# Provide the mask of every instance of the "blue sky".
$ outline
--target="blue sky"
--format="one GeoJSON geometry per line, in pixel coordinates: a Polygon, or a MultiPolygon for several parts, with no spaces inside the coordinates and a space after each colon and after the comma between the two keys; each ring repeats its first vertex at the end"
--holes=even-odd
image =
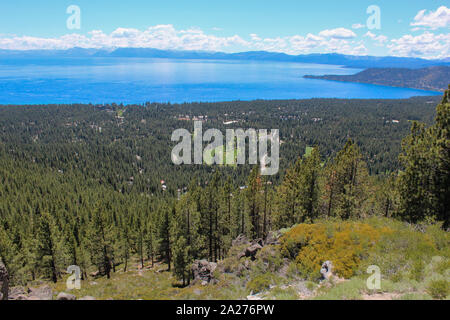
{"type": "Polygon", "coordinates": [[[222,51],[230,52],[253,50],[277,51],[295,54],[317,52],[336,52],[354,54],[416,56],[432,58],[449,56],[450,1],[437,0],[377,0],[338,1],[334,0],[304,1],[300,0],[229,0],[225,1],[209,0],[167,0],[163,1],[145,0],[110,1],[100,0],[73,0],[69,1],[41,0],[2,1],[0,8],[0,49],[43,49],[68,48],[73,46],[88,47],[118,47],[123,46],[154,47],[165,49],[222,51]],[[71,5],[77,5],[81,11],[80,29],[69,30],[65,24],[69,16],[65,10],[71,5]],[[368,29],[366,21],[369,16],[366,11],[370,5],[378,5],[381,15],[381,29],[368,29]]]}

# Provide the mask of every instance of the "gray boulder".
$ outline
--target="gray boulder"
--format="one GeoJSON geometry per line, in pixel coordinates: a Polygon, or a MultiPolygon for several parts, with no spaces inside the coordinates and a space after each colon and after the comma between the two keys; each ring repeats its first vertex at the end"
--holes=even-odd
{"type": "Polygon", "coordinates": [[[29,288],[28,291],[29,296],[29,300],[52,300],[53,298],[53,292],[51,288],[47,285],[42,287],[36,288],[29,288]]]}
{"type": "Polygon", "coordinates": [[[92,301],[97,299],[93,298],[95,297],[89,296],[85,296],[79,299],[80,300],[92,300],[92,301]]]}
{"type": "Polygon", "coordinates": [[[56,300],[76,300],[76,296],[64,292],[60,292],[57,296],[56,300]]]}
{"type": "Polygon", "coordinates": [[[254,259],[255,261],[257,252],[263,248],[261,244],[257,243],[255,243],[253,244],[247,248],[246,247],[245,254],[244,252],[245,257],[250,257],[253,261],[254,259]]]}
{"type": "Polygon", "coordinates": [[[333,276],[333,265],[331,261],[325,261],[322,265],[320,272],[324,280],[330,280],[333,276]]]}
{"type": "Polygon", "coordinates": [[[0,260],[0,300],[8,300],[9,286],[9,275],[7,270],[1,259],[0,260]]]}
{"type": "Polygon", "coordinates": [[[215,280],[214,273],[215,269],[217,268],[217,264],[213,262],[209,262],[205,260],[196,260],[192,265],[191,269],[193,273],[194,277],[194,281],[199,281],[203,283],[203,284],[207,284],[212,282],[215,280]]]}
{"type": "Polygon", "coordinates": [[[27,294],[27,290],[23,287],[19,286],[15,287],[10,288],[9,293],[9,300],[25,300],[24,297],[26,298],[27,294]]]}
{"type": "Polygon", "coordinates": [[[279,243],[279,238],[281,237],[281,233],[278,231],[270,231],[267,235],[267,236],[264,242],[264,245],[278,245],[279,243]]]}

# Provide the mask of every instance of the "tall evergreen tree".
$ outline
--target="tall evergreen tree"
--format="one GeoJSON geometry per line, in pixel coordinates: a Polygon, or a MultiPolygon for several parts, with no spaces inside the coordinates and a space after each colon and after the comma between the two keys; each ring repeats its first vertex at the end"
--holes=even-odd
{"type": "Polygon", "coordinates": [[[445,94],[441,104],[437,108],[436,124],[427,129],[424,124],[414,122],[411,129],[411,133],[403,142],[403,152],[400,156],[400,160],[405,169],[400,173],[397,184],[400,198],[399,209],[399,215],[404,219],[410,222],[415,223],[428,217],[443,221],[446,229],[450,224],[450,213],[449,209],[450,199],[450,177],[450,114],[449,89],[445,94]]]}
{"type": "Polygon", "coordinates": [[[261,237],[260,217],[262,198],[262,181],[259,166],[255,166],[252,170],[247,181],[246,197],[246,201],[248,213],[251,221],[251,237],[254,239],[261,237]]]}
{"type": "Polygon", "coordinates": [[[53,218],[50,214],[46,213],[42,213],[39,221],[38,238],[38,259],[41,263],[41,267],[45,274],[49,275],[52,281],[56,283],[58,278],[58,274],[56,261],[57,247],[56,226],[55,222],[53,218]]]}
{"type": "Polygon", "coordinates": [[[92,215],[92,220],[89,227],[88,233],[90,254],[92,263],[97,266],[100,274],[106,275],[109,280],[112,267],[111,262],[111,257],[112,245],[110,237],[111,236],[110,227],[107,220],[107,216],[105,212],[101,207],[98,203],[92,215]]]}
{"type": "Polygon", "coordinates": [[[353,141],[349,140],[341,151],[339,151],[333,161],[327,166],[326,183],[326,191],[324,195],[327,206],[327,215],[340,217],[344,219],[361,216],[361,208],[367,196],[367,192],[368,174],[365,162],[362,160],[362,156],[358,147],[353,141]]]}

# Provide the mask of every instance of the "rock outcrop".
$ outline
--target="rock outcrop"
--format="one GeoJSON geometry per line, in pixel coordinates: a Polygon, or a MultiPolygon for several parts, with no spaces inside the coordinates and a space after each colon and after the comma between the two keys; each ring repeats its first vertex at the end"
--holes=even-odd
{"type": "Polygon", "coordinates": [[[57,296],[56,300],[76,300],[76,296],[64,292],[60,292],[57,296]]]}
{"type": "Polygon", "coordinates": [[[47,285],[45,285],[45,286],[37,288],[29,288],[28,291],[28,300],[52,300],[53,298],[53,292],[51,288],[47,285]]]}
{"type": "Polygon", "coordinates": [[[12,287],[9,292],[9,300],[53,300],[53,291],[49,285],[43,285],[45,286],[35,288],[31,287],[32,288],[27,288],[19,286],[17,287],[12,287]]]}
{"type": "Polygon", "coordinates": [[[264,245],[264,241],[261,239],[257,239],[250,242],[250,241],[246,240],[246,242],[244,242],[244,238],[240,238],[238,244],[239,242],[241,246],[245,245],[246,246],[239,256],[239,260],[240,259],[244,257],[248,257],[254,260],[256,259],[256,255],[258,251],[262,249],[264,245]]]}
{"type": "Polygon", "coordinates": [[[14,287],[10,288],[9,292],[9,296],[8,299],[11,300],[26,300],[27,298],[27,291],[24,287],[18,286],[16,287],[14,287]]]}
{"type": "Polygon", "coordinates": [[[330,280],[333,276],[333,265],[331,261],[325,261],[322,265],[320,272],[322,276],[323,280],[330,280]]]}
{"type": "Polygon", "coordinates": [[[256,258],[256,255],[258,251],[262,249],[263,247],[262,245],[256,242],[256,243],[251,244],[250,246],[246,248],[242,256],[249,257],[253,260],[257,259],[256,258]]]}
{"type": "Polygon", "coordinates": [[[208,284],[212,282],[215,282],[216,280],[214,276],[214,272],[217,267],[217,263],[211,262],[209,262],[205,260],[196,260],[192,265],[191,269],[193,273],[194,277],[194,282],[198,282],[199,281],[204,285],[208,284]]]}
{"type": "Polygon", "coordinates": [[[264,245],[277,245],[279,244],[279,240],[281,236],[281,233],[278,231],[270,231],[267,236],[264,242],[264,245]]]}
{"type": "Polygon", "coordinates": [[[1,259],[0,260],[0,300],[8,300],[9,284],[9,275],[7,270],[1,259]]]}
{"type": "Polygon", "coordinates": [[[269,245],[276,245],[280,243],[278,241],[281,235],[279,232],[269,232],[266,238],[264,239],[261,238],[250,241],[245,235],[239,235],[236,239],[232,241],[232,247],[246,246],[238,256],[239,259],[246,257],[251,258],[251,260],[256,260],[256,255],[264,246],[269,245]]]}

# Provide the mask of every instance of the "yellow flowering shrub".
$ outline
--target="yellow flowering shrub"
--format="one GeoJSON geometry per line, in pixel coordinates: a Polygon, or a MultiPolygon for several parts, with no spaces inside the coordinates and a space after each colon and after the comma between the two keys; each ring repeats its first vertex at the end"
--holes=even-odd
{"type": "Polygon", "coordinates": [[[294,227],[281,238],[281,251],[283,255],[295,260],[301,274],[307,278],[311,279],[320,278],[320,269],[323,262],[327,260],[332,261],[334,268],[334,272],[338,275],[345,278],[349,278],[354,275],[362,259],[367,255],[369,250],[375,245],[381,234],[391,232],[387,227],[376,229],[365,223],[349,221],[340,221],[332,223],[301,224],[294,227]]]}

